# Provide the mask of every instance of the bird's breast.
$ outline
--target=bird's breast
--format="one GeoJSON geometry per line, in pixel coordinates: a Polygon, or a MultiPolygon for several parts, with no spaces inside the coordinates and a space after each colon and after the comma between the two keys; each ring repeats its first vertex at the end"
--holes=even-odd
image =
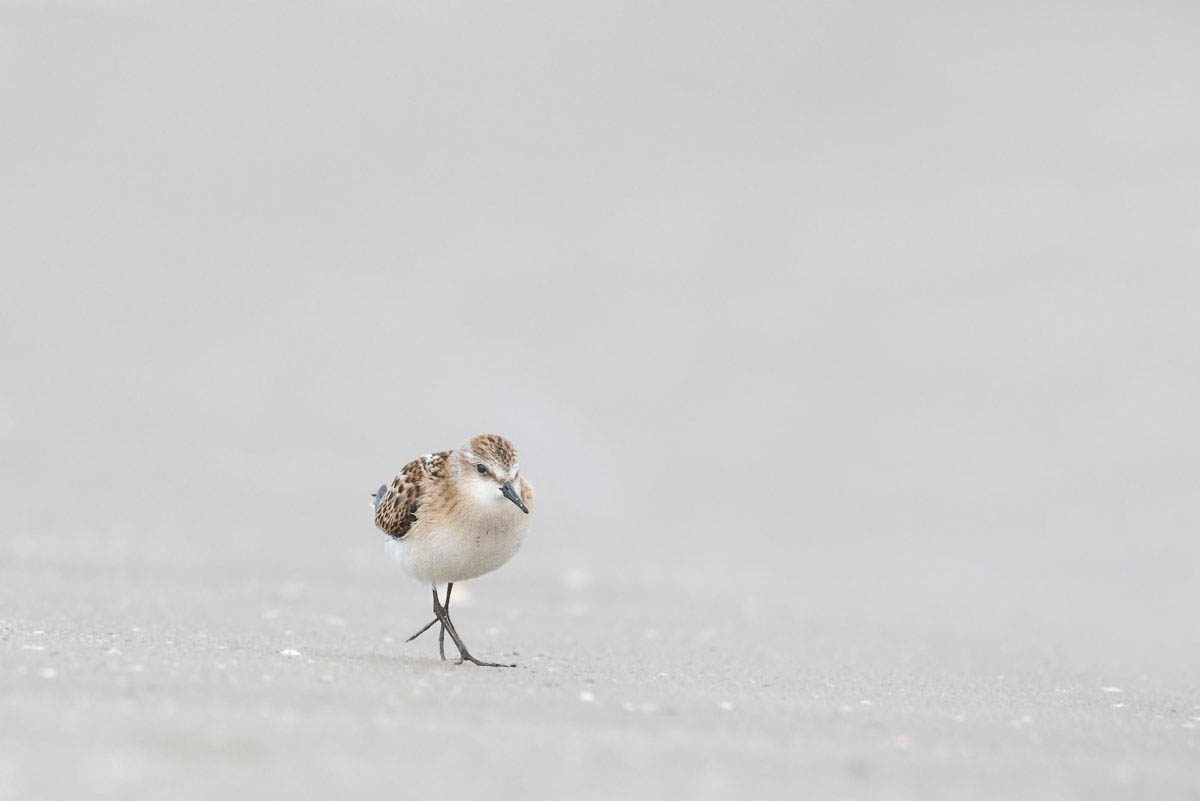
{"type": "Polygon", "coordinates": [[[523,521],[499,518],[486,520],[475,519],[468,524],[455,524],[449,521],[429,521],[422,525],[418,523],[402,543],[401,562],[409,573],[423,581],[438,583],[467,580],[495,570],[513,557],[522,545],[527,528],[523,521]]]}

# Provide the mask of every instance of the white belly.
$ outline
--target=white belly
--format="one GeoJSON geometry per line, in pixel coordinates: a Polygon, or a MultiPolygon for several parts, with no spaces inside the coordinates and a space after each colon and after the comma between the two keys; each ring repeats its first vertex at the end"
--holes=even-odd
{"type": "Polygon", "coordinates": [[[519,549],[524,539],[526,528],[523,522],[517,525],[485,527],[445,528],[414,531],[403,540],[388,539],[386,546],[388,553],[402,565],[414,578],[427,583],[442,583],[463,581],[483,575],[496,569],[511,559],[519,549]]]}

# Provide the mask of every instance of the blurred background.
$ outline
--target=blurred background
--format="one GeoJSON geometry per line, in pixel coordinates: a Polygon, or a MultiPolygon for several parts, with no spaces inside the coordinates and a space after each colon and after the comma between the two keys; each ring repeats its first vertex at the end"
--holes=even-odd
{"type": "Polygon", "coordinates": [[[1197,409],[1200,405],[1200,12],[1190,3],[552,3],[392,2],[208,4],[5,0],[0,6],[0,529],[12,560],[61,548],[120,573],[124,560],[149,553],[239,576],[296,564],[304,575],[379,558],[367,495],[413,457],[493,430],[513,439],[540,501],[536,536],[507,571],[609,578],[917,619],[939,631],[1011,636],[1070,658],[1185,675],[1200,666],[1197,409]]]}

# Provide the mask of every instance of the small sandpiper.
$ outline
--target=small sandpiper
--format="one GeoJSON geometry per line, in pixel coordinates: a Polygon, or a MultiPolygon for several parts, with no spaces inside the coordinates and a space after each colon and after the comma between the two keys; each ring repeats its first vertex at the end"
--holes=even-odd
{"type": "Polygon", "coordinates": [[[455,582],[470,580],[499,568],[514,556],[524,540],[533,500],[533,487],[521,475],[516,450],[506,438],[492,434],[478,435],[456,449],[428,454],[408,463],[389,485],[382,485],[374,495],[375,525],[389,536],[385,550],[415,578],[432,585],[434,619],[406,641],[412,641],[435,624],[440,624],[439,651],[445,661],[444,638],[448,631],[460,654],[456,664],[468,661],[480,666],[513,667],[479,660],[468,651],[449,616],[450,595],[455,582]],[[439,600],[438,584],[446,584],[445,603],[439,600]]]}

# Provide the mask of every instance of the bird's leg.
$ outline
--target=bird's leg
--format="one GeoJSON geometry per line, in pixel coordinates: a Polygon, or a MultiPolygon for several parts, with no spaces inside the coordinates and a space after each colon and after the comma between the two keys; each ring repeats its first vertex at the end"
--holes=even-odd
{"type": "Polygon", "coordinates": [[[439,620],[436,616],[434,619],[424,626],[417,632],[406,639],[406,642],[411,642],[430,628],[435,624],[439,623],[439,620]]]}
{"type": "MultiPolygon", "coordinates": [[[[436,591],[436,584],[434,584],[433,589],[435,605],[435,618],[428,623],[415,633],[407,638],[405,642],[411,642],[422,634],[434,625],[440,623],[440,618],[436,616],[436,610],[439,604],[436,591]]],[[[441,651],[442,659],[445,662],[444,647],[444,633],[445,629],[443,625],[439,638],[439,650],[441,651]]],[[[451,584],[448,584],[446,607],[448,608],[451,584]]]]}
{"type": "Polygon", "coordinates": [[[442,624],[445,631],[448,631],[455,645],[459,651],[460,657],[455,664],[461,664],[465,661],[469,661],[478,666],[499,667],[513,667],[517,665],[483,662],[472,656],[462,641],[449,617],[447,609],[440,604],[435,587],[433,591],[434,610],[442,624]]]}
{"type": "MultiPolygon", "coordinates": [[[[444,643],[446,627],[436,615],[435,618],[406,640],[406,642],[410,642],[418,637],[430,628],[435,624],[441,624],[439,635],[439,653],[442,661],[446,661],[444,649],[444,643]]],[[[448,583],[445,603],[444,608],[448,614],[449,601],[453,585],[453,583],[448,583]]],[[[432,588],[436,600],[436,584],[432,588]]],[[[435,616],[436,614],[437,604],[441,602],[435,602],[435,616]]]]}
{"type": "MultiPolygon", "coordinates": [[[[439,638],[439,653],[442,661],[446,661],[444,649],[444,643],[446,630],[445,623],[440,627],[439,638]]],[[[447,586],[447,591],[444,606],[445,611],[448,617],[451,592],[452,592],[453,582],[449,582],[447,586]]]]}

